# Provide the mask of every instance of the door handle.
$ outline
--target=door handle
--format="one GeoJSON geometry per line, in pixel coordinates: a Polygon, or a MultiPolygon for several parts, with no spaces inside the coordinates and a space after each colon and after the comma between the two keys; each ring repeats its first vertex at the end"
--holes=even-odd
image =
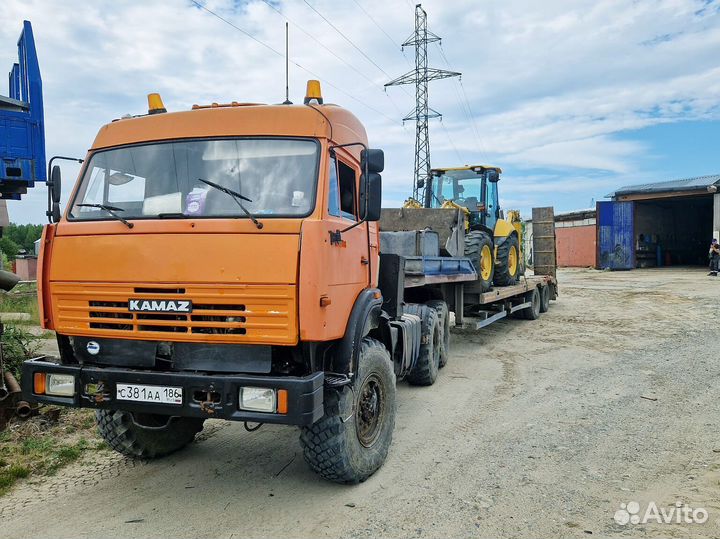
{"type": "Polygon", "coordinates": [[[360,261],[362,265],[368,265],[369,263],[369,259],[364,256],[362,256],[360,261]]]}

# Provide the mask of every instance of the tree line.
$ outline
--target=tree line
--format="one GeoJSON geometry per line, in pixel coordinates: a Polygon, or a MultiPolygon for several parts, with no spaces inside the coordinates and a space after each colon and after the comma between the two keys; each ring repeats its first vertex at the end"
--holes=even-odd
{"type": "Polygon", "coordinates": [[[43,226],[38,224],[19,225],[12,223],[2,229],[2,236],[0,239],[0,250],[5,257],[10,261],[14,260],[23,250],[30,254],[34,254],[34,242],[40,238],[42,234],[43,226]]]}

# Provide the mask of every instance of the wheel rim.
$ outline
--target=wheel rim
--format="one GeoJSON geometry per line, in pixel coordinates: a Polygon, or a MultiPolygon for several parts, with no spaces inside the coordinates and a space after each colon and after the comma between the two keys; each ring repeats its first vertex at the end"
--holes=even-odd
{"type": "Polygon", "coordinates": [[[516,247],[513,244],[510,248],[508,256],[508,267],[510,275],[512,276],[516,275],[518,267],[518,259],[516,247]]]}
{"type": "Polygon", "coordinates": [[[490,248],[488,245],[484,245],[481,251],[480,262],[481,276],[483,280],[489,280],[492,268],[492,256],[490,248]]]}
{"type": "Polygon", "coordinates": [[[385,391],[382,383],[379,377],[375,374],[371,374],[364,382],[360,389],[356,417],[358,439],[363,446],[370,447],[377,439],[380,433],[384,413],[385,391]]]}

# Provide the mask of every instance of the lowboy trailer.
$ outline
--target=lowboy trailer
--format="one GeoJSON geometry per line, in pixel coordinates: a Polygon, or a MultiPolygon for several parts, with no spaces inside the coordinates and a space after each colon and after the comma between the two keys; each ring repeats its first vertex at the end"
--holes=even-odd
{"type": "Polygon", "coordinates": [[[422,226],[412,228],[404,217],[381,219],[381,176],[385,164],[383,151],[369,148],[364,126],[347,109],[324,103],[317,81],[310,81],[303,105],[216,104],[168,113],[157,93],[149,96],[148,114],[118,120],[103,126],[89,151],[64,215],[59,212],[60,169],[53,167],[49,214],[54,222],[44,228],[38,278],[39,311],[43,327],[56,332],[60,357],[31,359],[23,364],[22,387],[26,401],[95,409],[99,432],[113,449],[133,458],[157,458],[190,444],[207,418],[298,426],[305,462],[323,478],[340,483],[361,483],[382,466],[390,447],[395,421],[397,380],[431,386],[449,358],[451,308],[461,320],[541,309],[542,292],[555,284],[550,278],[528,278],[510,287],[478,292],[478,257],[473,261],[451,245],[464,231],[457,208],[433,212],[436,234],[422,226]]]}

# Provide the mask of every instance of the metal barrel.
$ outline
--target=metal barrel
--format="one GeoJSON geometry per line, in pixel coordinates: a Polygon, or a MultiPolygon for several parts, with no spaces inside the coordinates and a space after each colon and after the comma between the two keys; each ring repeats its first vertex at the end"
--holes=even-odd
{"type": "Polygon", "coordinates": [[[20,280],[20,277],[14,273],[3,270],[0,270],[0,288],[6,291],[10,291],[17,285],[20,280]]]}
{"type": "Polygon", "coordinates": [[[10,393],[21,393],[21,388],[17,381],[13,375],[9,370],[4,373],[5,384],[7,389],[10,393]]]}

